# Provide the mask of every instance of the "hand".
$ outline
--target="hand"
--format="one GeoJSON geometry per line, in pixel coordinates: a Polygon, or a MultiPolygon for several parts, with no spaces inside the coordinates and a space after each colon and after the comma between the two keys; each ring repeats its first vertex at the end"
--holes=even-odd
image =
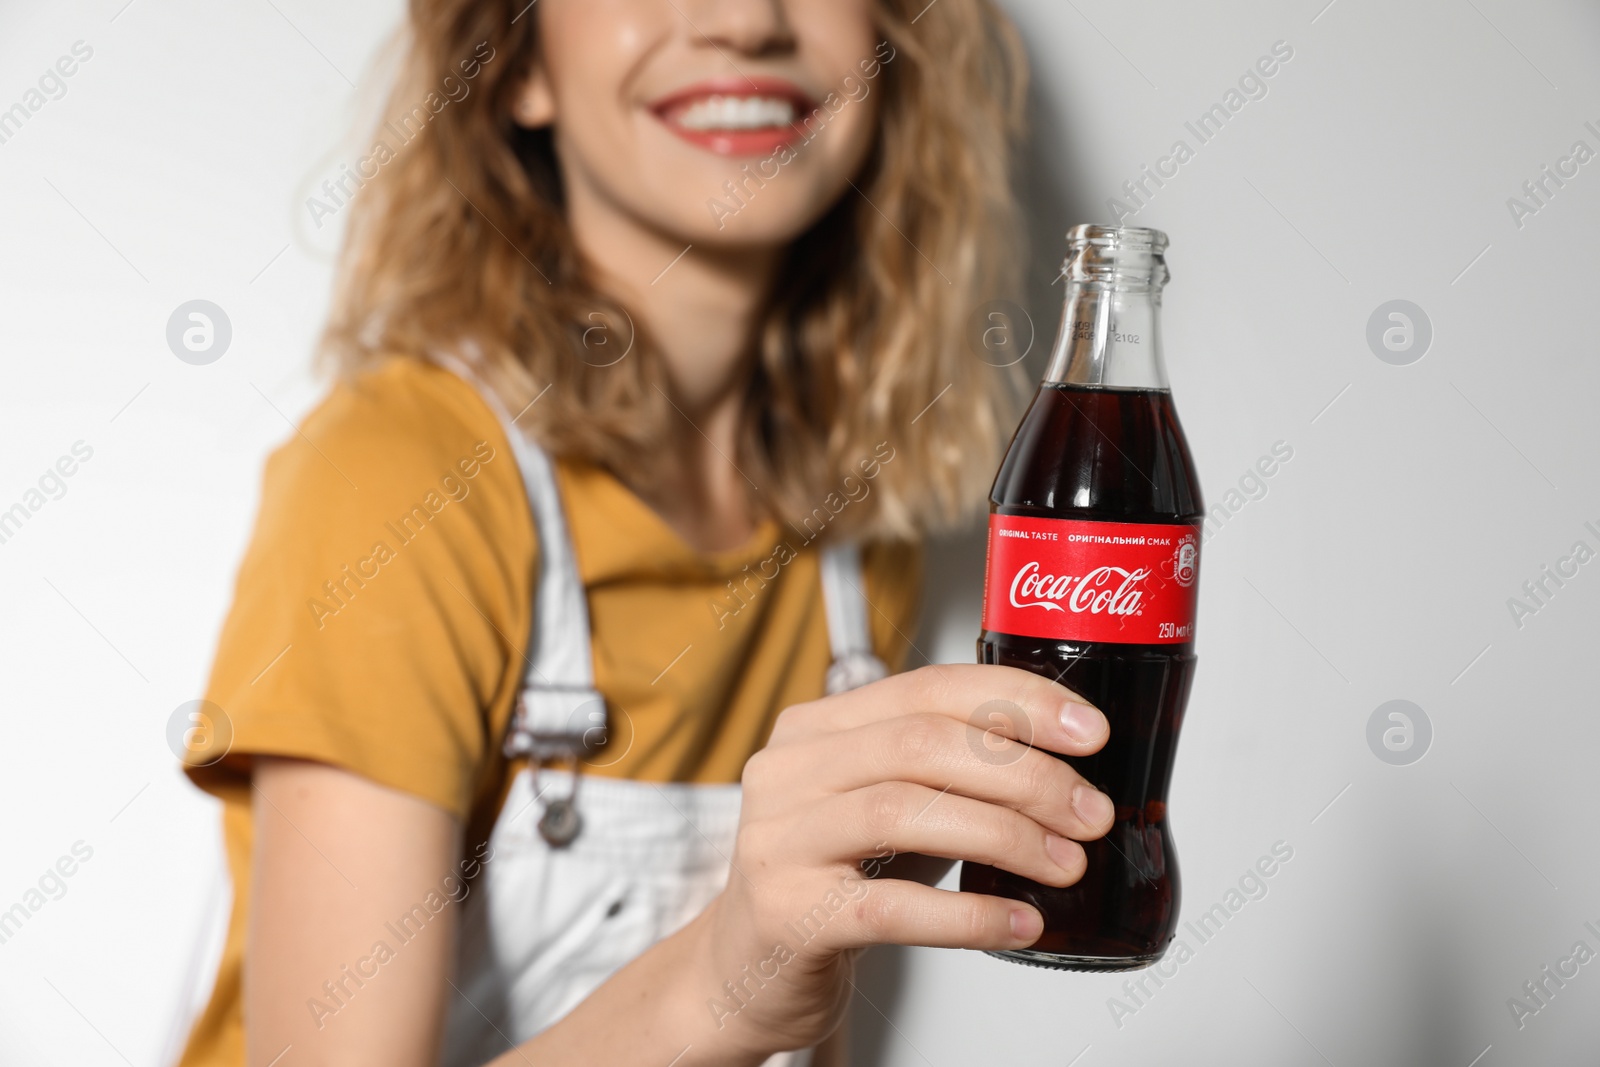
{"type": "Polygon", "coordinates": [[[1080,757],[1100,750],[1110,731],[1105,716],[1071,691],[1040,676],[1007,667],[962,665],[925,668],[783,711],[768,745],[746,765],[741,821],[727,886],[691,927],[698,941],[695,986],[719,1036],[750,1057],[813,1044],[836,1026],[849,996],[854,957],[865,945],[894,944],[993,950],[1026,948],[1042,933],[1042,916],[1025,902],[948,891],[890,877],[871,879],[891,856],[907,853],[983,862],[1052,886],[1070,886],[1082,876],[1086,859],[1079,842],[1101,837],[1113,823],[1113,803],[1047,750],[1080,757]],[[1007,713],[987,716],[993,701],[1007,713]]]}

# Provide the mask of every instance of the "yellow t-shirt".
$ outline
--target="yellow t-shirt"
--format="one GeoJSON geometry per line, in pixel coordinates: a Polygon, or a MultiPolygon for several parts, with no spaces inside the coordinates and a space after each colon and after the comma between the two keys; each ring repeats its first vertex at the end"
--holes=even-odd
{"type": "MultiPolygon", "coordinates": [[[[500,747],[526,668],[538,545],[519,469],[499,423],[473,386],[448,372],[414,360],[395,359],[335,389],[267,463],[259,515],[217,651],[207,692],[232,734],[228,756],[209,767],[189,767],[191,779],[219,799],[235,900],[213,997],[190,1037],[182,1067],[236,1067],[244,1062],[241,979],[248,916],[252,838],[250,757],[265,754],[323,761],[431,802],[464,821],[469,848],[488,834],[516,765],[505,761],[500,747]]],[[[654,781],[734,783],[784,707],[820,696],[830,654],[816,549],[793,529],[767,521],[743,548],[708,555],[695,552],[652,510],[612,475],[592,466],[557,462],[556,475],[590,609],[595,677],[613,721],[607,746],[588,762],[587,773],[654,781]]],[[[875,649],[895,669],[905,660],[920,584],[920,551],[912,545],[877,544],[862,552],[875,649]]]]}

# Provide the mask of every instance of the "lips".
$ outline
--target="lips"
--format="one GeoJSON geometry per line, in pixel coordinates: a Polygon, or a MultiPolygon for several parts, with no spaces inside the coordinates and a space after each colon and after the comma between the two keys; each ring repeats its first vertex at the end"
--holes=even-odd
{"type": "Polygon", "coordinates": [[[799,122],[815,108],[815,102],[793,82],[777,77],[728,77],[703,80],[676,90],[650,103],[649,110],[672,133],[700,148],[725,156],[767,155],[802,138],[805,131],[799,122]]]}

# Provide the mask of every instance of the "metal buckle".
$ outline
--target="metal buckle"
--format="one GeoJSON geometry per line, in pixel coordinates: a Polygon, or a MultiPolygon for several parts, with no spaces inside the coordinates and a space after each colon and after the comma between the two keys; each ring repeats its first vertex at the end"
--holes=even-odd
{"type": "Polygon", "coordinates": [[[535,697],[558,702],[557,706],[570,705],[563,731],[534,731],[526,698],[528,691],[520,693],[504,745],[505,755],[510,758],[526,756],[530,760],[535,796],[540,796],[539,775],[550,764],[571,761],[573,780],[571,792],[565,797],[557,797],[543,802],[543,810],[537,824],[538,833],[552,848],[563,848],[571,844],[582,831],[583,820],[577,804],[582,758],[599,750],[606,740],[604,704],[602,697],[589,689],[531,689],[535,697]],[[584,711],[598,701],[600,710],[599,726],[587,723],[591,711],[584,711]]]}
{"type": "Polygon", "coordinates": [[[520,692],[503,746],[504,754],[510,758],[525,756],[537,761],[593,755],[606,743],[609,718],[604,700],[598,692],[588,689],[534,688],[520,692]],[[557,708],[565,708],[565,715],[558,709],[555,715],[563,720],[559,730],[548,729],[550,715],[544,715],[539,723],[544,729],[534,729],[534,717],[527,705],[529,692],[537,699],[554,703],[557,708]],[[589,721],[598,714],[598,723],[589,721]]]}
{"type": "MultiPolygon", "coordinates": [[[[581,768],[578,760],[573,758],[572,791],[565,797],[558,797],[545,802],[543,811],[537,823],[538,834],[553,848],[564,848],[571,844],[582,830],[583,820],[577,805],[577,796],[581,775],[581,768]]],[[[545,768],[542,763],[536,763],[533,768],[533,784],[536,796],[540,795],[538,788],[539,772],[545,768]]]]}

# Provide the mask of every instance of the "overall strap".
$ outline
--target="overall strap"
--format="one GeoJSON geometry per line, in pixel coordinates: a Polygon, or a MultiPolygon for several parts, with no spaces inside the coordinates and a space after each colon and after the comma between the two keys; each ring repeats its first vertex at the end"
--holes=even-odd
{"type": "Polygon", "coordinates": [[[508,757],[527,755],[540,759],[589,753],[605,742],[608,717],[605,702],[594,686],[589,615],[586,597],[555,479],[553,464],[543,449],[512,426],[507,428],[521,469],[538,536],[539,566],[534,602],[528,676],[505,744],[508,757]]]}
{"type": "Polygon", "coordinates": [[[831,695],[853,689],[885,677],[888,673],[886,665],[873,653],[869,623],[869,604],[864,593],[859,547],[854,541],[828,544],[820,552],[821,579],[832,652],[832,663],[826,675],[826,692],[831,695]]]}
{"type": "Polygon", "coordinates": [[[605,741],[608,716],[604,699],[594,686],[589,615],[586,598],[550,456],[519,428],[492,391],[457,358],[437,355],[437,359],[475,387],[499,419],[517,460],[537,535],[538,561],[525,682],[504,744],[507,757],[528,756],[537,761],[578,757],[596,749],[605,741]]]}

